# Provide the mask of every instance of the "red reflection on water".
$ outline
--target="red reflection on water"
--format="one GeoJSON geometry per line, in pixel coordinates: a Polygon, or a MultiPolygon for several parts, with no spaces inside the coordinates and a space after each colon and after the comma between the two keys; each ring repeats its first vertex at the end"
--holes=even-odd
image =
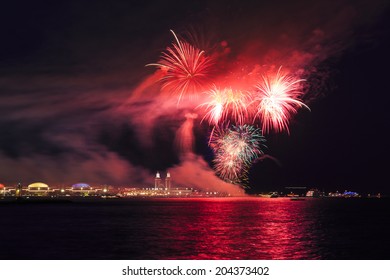
{"type": "Polygon", "coordinates": [[[224,199],[201,199],[181,204],[180,213],[191,213],[190,217],[177,217],[171,221],[169,228],[173,241],[170,248],[172,254],[166,258],[174,259],[316,259],[320,258],[316,245],[315,220],[311,212],[311,201],[292,201],[282,198],[273,199],[259,198],[236,198],[224,199]]]}

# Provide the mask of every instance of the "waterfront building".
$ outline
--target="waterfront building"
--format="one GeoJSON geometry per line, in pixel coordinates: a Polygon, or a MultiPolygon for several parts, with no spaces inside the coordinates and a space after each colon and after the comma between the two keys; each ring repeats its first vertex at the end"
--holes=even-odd
{"type": "Polygon", "coordinates": [[[310,189],[308,192],[307,190],[306,197],[319,197],[321,196],[321,192],[317,189],[310,189]]]}
{"type": "MultiPolygon", "coordinates": [[[[28,184],[27,191],[30,195],[37,196],[47,196],[50,190],[49,186],[46,184],[41,182],[37,182],[29,185],[28,184]]],[[[22,189],[20,185],[20,193],[22,189]]],[[[19,191],[19,188],[18,189],[19,191]]]]}
{"type": "Polygon", "coordinates": [[[349,198],[352,197],[361,197],[357,192],[351,191],[347,191],[347,190],[343,193],[343,197],[349,198]]]}
{"type": "Polygon", "coordinates": [[[74,195],[87,196],[92,192],[94,192],[94,191],[89,184],[83,183],[76,183],[71,186],[71,190],[70,190],[74,195]]]}
{"type": "Polygon", "coordinates": [[[339,191],[334,192],[330,192],[328,195],[328,197],[338,197],[349,198],[353,197],[354,198],[361,197],[361,195],[356,192],[352,191],[347,191],[347,190],[342,193],[338,192],[339,191]]]}
{"type": "Polygon", "coordinates": [[[155,179],[155,183],[154,187],[156,190],[160,188],[161,186],[161,179],[159,171],[158,173],[157,171],[155,179]]]}
{"type": "Polygon", "coordinates": [[[165,189],[166,191],[170,191],[171,187],[171,177],[169,172],[168,171],[165,179],[165,189]]]}

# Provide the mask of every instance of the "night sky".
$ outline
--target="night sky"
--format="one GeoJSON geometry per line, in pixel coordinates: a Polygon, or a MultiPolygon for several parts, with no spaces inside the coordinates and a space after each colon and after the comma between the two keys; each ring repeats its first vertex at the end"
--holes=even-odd
{"type": "Polygon", "coordinates": [[[3,4],[0,10],[1,41],[0,48],[0,181],[5,184],[43,182],[51,184],[85,182],[92,184],[131,185],[142,186],[153,185],[154,172],[170,170],[174,183],[222,190],[232,188],[218,179],[211,168],[213,155],[207,144],[208,126],[199,119],[194,120],[195,149],[191,157],[181,158],[174,144],[176,133],[185,120],[184,115],[189,109],[174,106],[159,93],[159,85],[150,81],[157,69],[144,65],[158,61],[161,53],[173,40],[170,28],[180,35],[193,34],[198,44],[207,50],[217,48],[225,41],[230,52],[220,60],[219,78],[243,72],[255,65],[282,66],[302,74],[306,81],[304,100],[312,110],[301,109],[291,122],[290,133],[267,134],[267,158],[253,164],[249,174],[251,193],[293,186],[317,187],[329,191],[349,189],[365,193],[388,192],[389,124],[388,110],[390,98],[389,76],[390,6],[384,1],[274,1],[22,1],[16,0],[3,4]]]}

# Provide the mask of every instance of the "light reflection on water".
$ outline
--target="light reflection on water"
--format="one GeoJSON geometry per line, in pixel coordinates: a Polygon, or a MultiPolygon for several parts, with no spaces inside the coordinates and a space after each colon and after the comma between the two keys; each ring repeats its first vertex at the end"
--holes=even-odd
{"type": "Polygon", "coordinates": [[[375,200],[353,199],[307,199],[303,201],[292,201],[286,198],[269,199],[265,198],[201,198],[197,199],[160,199],[77,202],[64,205],[2,205],[2,222],[0,234],[3,248],[0,252],[0,259],[390,259],[389,248],[390,225],[387,215],[390,205],[386,199],[375,200]],[[37,242],[36,236],[42,237],[44,241],[37,242]]]}
{"type": "MultiPolygon", "coordinates": [[[[177,253],[168,257],[175,259],[185,258],[194,259],[315,259],[320,257],[315,249],[316,245],[314,236],[315,222],[307,208],[310,203],[294,202],[284,199],[230,199],[228,203],[227,199],[215,200],[191,207],[191,215],[171,220],[171,239],[175,240],[171,245],[172,252],[177,253]]],[[[190,205],[182,205],[187,208],[190,205]]]]}

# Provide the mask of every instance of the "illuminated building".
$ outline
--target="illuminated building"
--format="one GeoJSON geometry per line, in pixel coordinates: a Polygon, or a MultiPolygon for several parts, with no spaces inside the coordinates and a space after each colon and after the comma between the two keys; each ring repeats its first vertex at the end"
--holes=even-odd
{"type": "Polygon", "coordinates": [[[346,191],[343,193],[343,197],[349,198],[352,197],[360,197],[360,196],[357,192],[351,191],[346,191]]]}
{"type": "MultiPolygon", "coordinates": [[[[48,185],[44,183],[40,182],[35,182],[37,183],[33,183],[29,185],[28,184],[27,192],[32,195],[41,196],[47,195],[50,190],[48,185]]],[[[21,193],[21,189],[20,187],[20,191],[21,193]]]]}
{"type": "Polygon", "coordinates": [[[350,197],[357,198],[362,196],[360,195],[356,192],[350,191],[346,191],[343,193],[341,193],[337,191],[335,192],[330,192],[328,195],[328,197],[335,197],[352,198],[350,197]]]}
{"type": "Polygon", "coordinates": [[[62,185],[58,185],[50,187],[46,184],[41,182],[36,182],[24,187],[20,182],[15,186],[10,186],[6,188],[3,184],[0,184],[0,196],[21,197],[44,196],[50,197],[71,196],[110,196],[117,193],[117,190],[111,186],[107,185],[101,185],[92,187],[88,184],[84,183],[78,183],[70,186],[62,185]]]}
{"type": "Polygon", "coordinates": [[[192,196],[194,193],[194,189],[192,188],[188,188],[179,187],[175,188],[171,188],[170,192],[169,193],[171,197],[177,197],[177,196],[181,197],[185,197],[192,196]]]}
{"type": "Polygon", "coordinates": [[[311,189],[306,193],[306,197],[320,197],[321,195],[320,191],[317,189],[311,189]]]}
{"type": "Polygon", "coordinates": [[[156,174],[155,180],[155,184],[154,188],[157,189],[160,187],[161,187],[161,179],[160,174],[158,171],[156,174]]]}
{"type": "Polygon", "coordinates": [[[90,194],[92,190],[91,186],[85,183],[78,183],[73,185],[72,184],[71,191],[74,194],[85,196],[88,196],[90,194]]]}
{"type": "Polygon", "coordinates": [[[171,188],[171,177],[169,172],[168,171],[165,179],[165,190],[169,191],[171,188]]]}

